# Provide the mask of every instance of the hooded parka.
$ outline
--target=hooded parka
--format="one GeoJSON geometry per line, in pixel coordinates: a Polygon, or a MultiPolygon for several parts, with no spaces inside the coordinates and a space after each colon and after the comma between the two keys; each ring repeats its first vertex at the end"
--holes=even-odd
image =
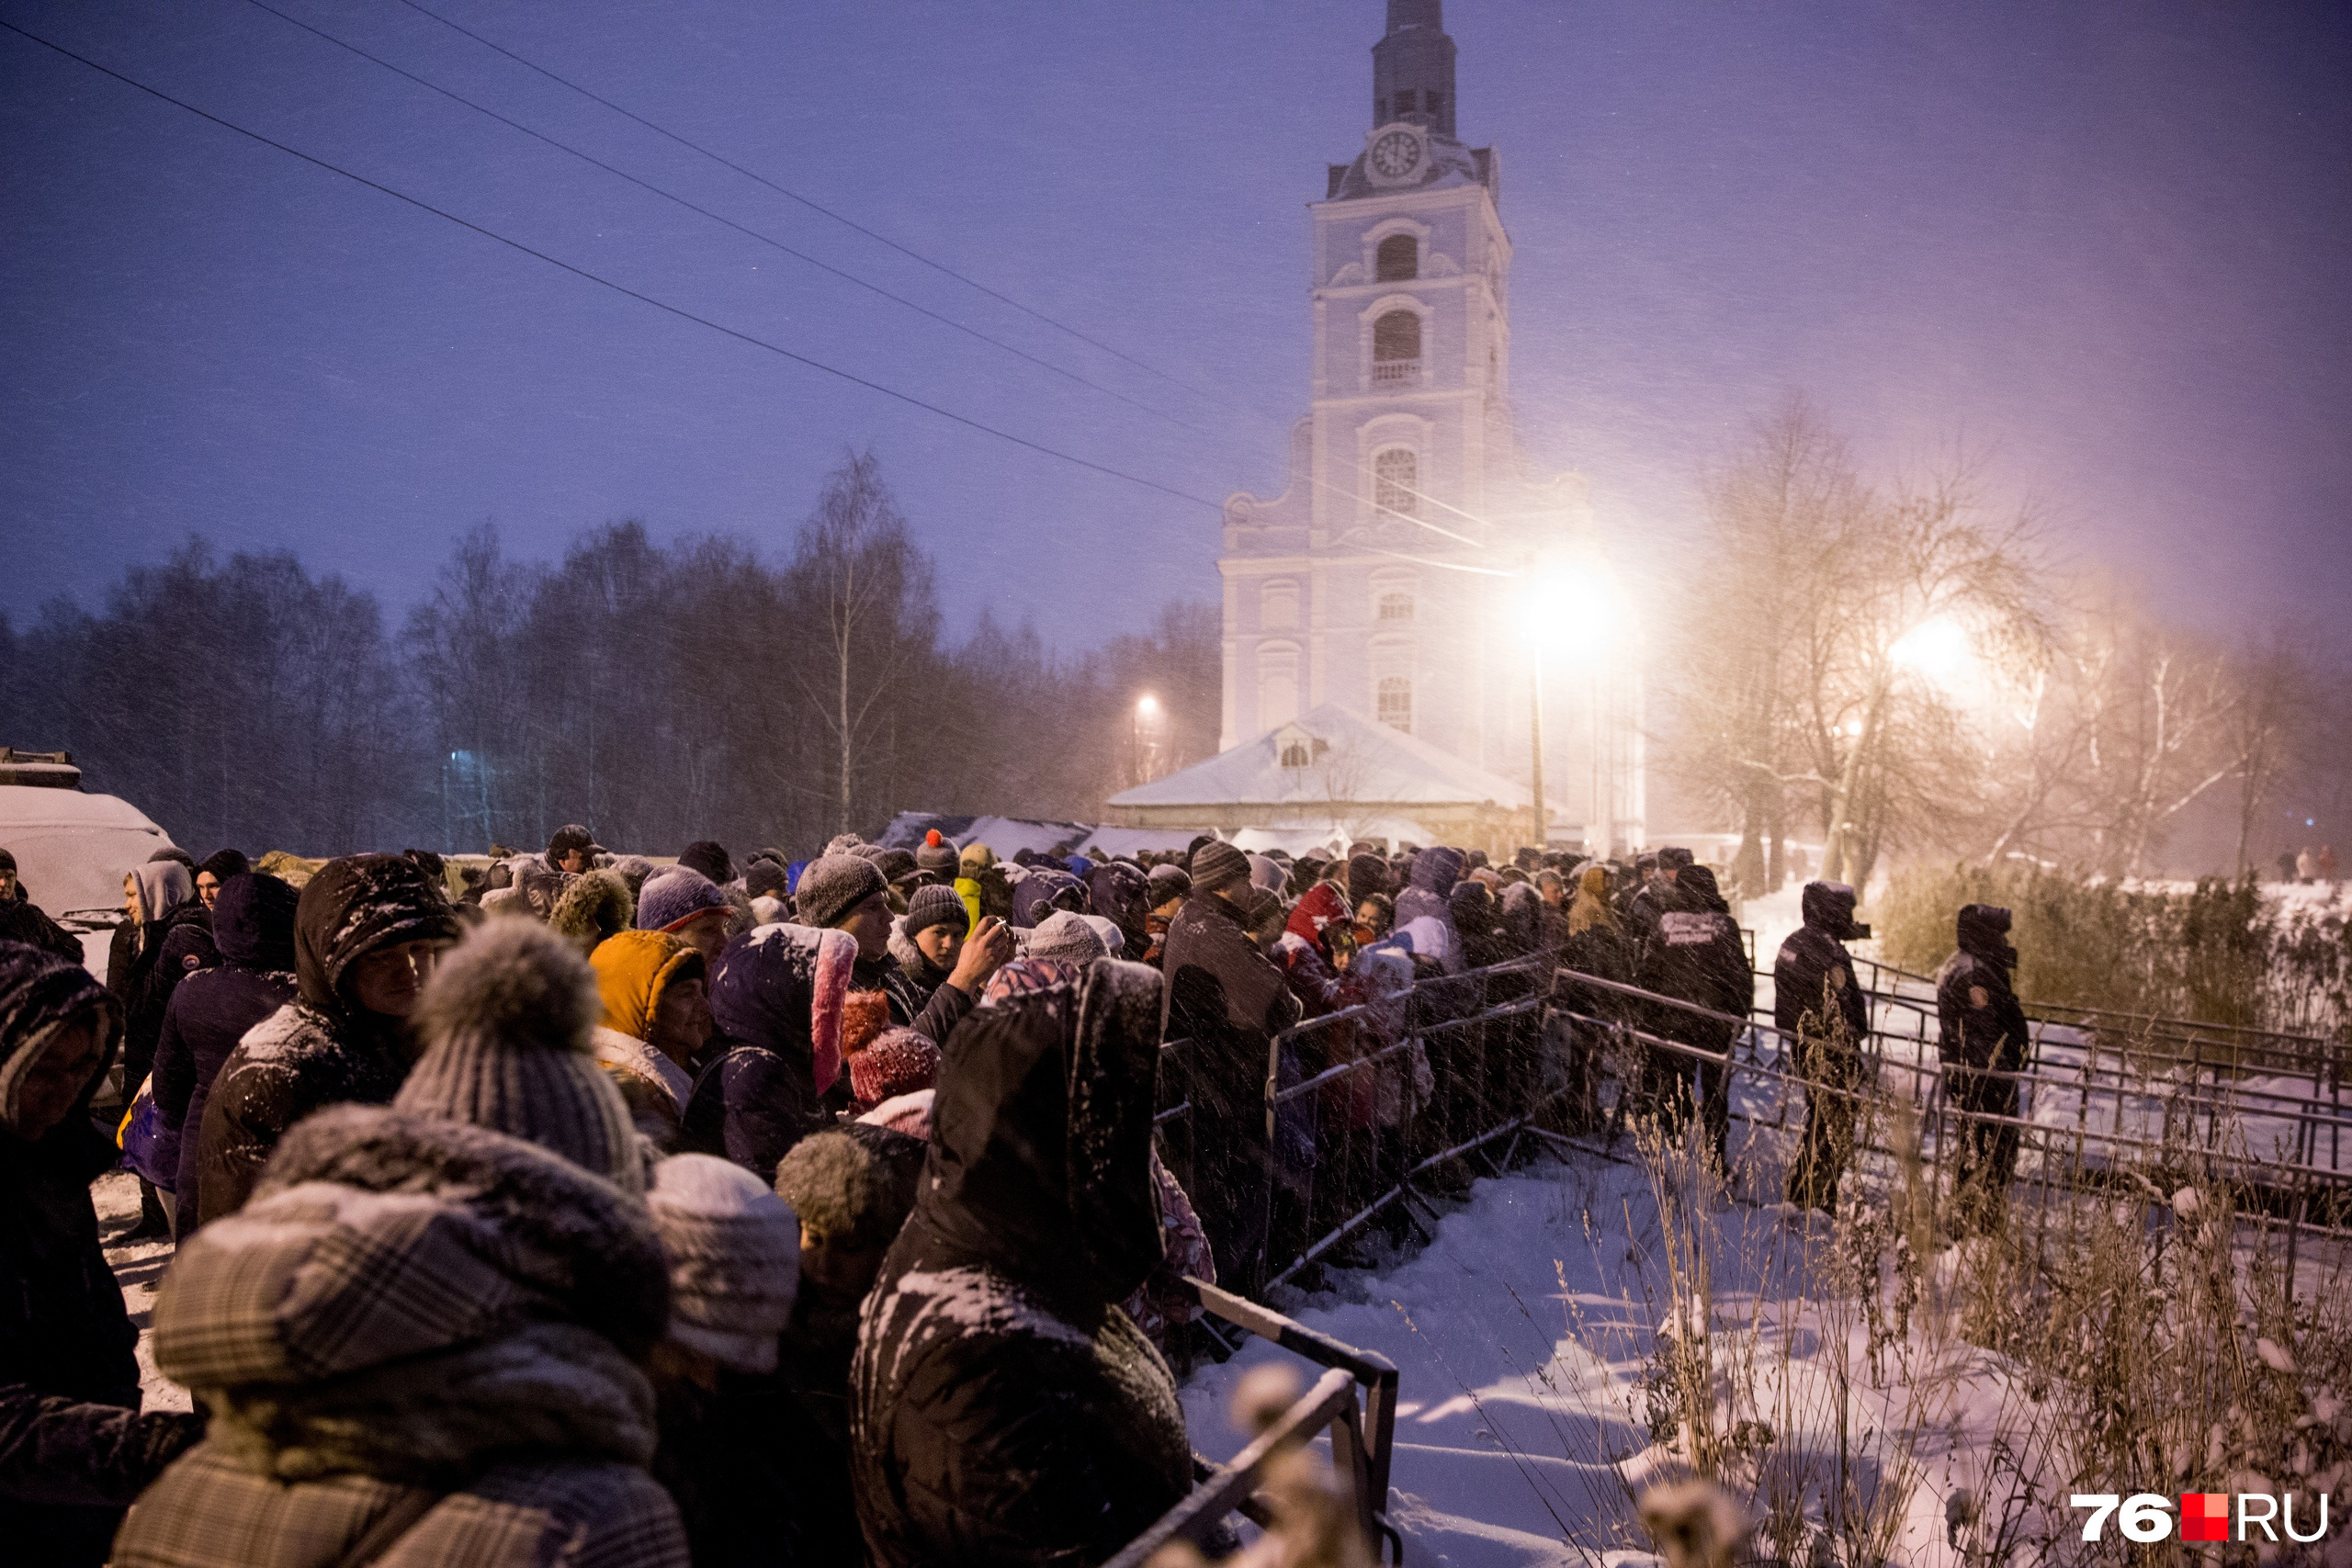
{"type": "Polygon", "coordinates": [[[1844,940],[1858,934],[1853,919],[1857,895],[1849,886],[1818,881],[1807,884],[1800,896],[1804,925],[1782,942],[1774,964],[1775,1021],[1782,1047],[1808,1084],[1805,1133],[1786,1180],[1789,1201],[1834,1212],[1838,1183],[1852,1149],[1855,1107],[1851,1095],[1864,1082],[1862,1049],[1870,1034],[1869,1008],[1844,940]]]}
{"type": "Polygon", "coordinates": [[[0,1559],[28,1564],[100,1564],[124,1509],[175,1456],[203,1434],[200,1416],[141,1413],[136,1332],[103,1253],[88,1183],[116,1162],[116,1152],[92,1124],[85,1107],[120,1039],[119,1007],[80,965],[17,942],[0,942],[0,1559]],[[27,1140],[16,1131],[17,1085],[59,1029],[85,1016],[97,1021],[107,1044],[76,1108],[39,1140],[27,1140]]]}
{"type": "Polygon", "coordinates": [[[783,1155],[823,1120],[820,1100],[842,1075],[842,1017],[857,954],[856,938],[845,931],[776,924],[734,938],[720,956],[710,984],[711,1010],[718,1033],[689,1092],[679,1134],[678,1152],[705,1153],[732,1160],[769,1183],[783,1155]]]}
{"type": "Polygon", "coordinates": [[[201,1131],[212,1084],[247,1032],[296,998],[294,924],[300,894],[284,881],[266,874],[250,873],[230,877],[221,885],[213,911],[212,932],[221,963],[189,975],[175,992],[166,1011],[153,1069],[153,1094],[162,1130],[157,1150],[158,1168],[176,1172],[175,1235],[183,1241],[198,1224],[201,1131]]]}
{"type": "Polygon", "coordinates": [[[345,992],[351,964],[379,947],[422,940],[455,940],[459,928],[437,882],[404,857],[369,853],[331,861],[301,889],[295,919],[297,998],[251,1029],[224,1063],[205,1106],[198,1163],[198,1223],[207,1223],[241,1207],[286,1129],[314,1111],[338,1102],[386,1103],[396,1094],[413,1062],[413,1044],[404,1026],[361,1010],[345,992]]]}
{"type": "Polygon", "coordinates": [[[197,1392],[215,1416],[206,1441],[181,1458],[144,1495],[115,1544],[116,1568],[330,1568],[356,1560],[384,1568],[463,1563],[471,1568],[685,1568],[686,1542],[672,1499],[645,1470],[656,1445],[654,1393],[638,1365],[662,1331],[669,1296],[668,1265],[643,1204],[547,1148],[481,1127],[376,1107],[345,1105],[318,1114],[288,1134],[249,1205],[193,1236],[158,1292],[153,1347],[160,1370],[197,1392]]]}
{"type": "Polygon", "coordinates": [[[1162,1243],[1150,1166],[1159,980],[1148,967],[1103,958],[1076,982],[1017,994],[978,1010],[950,1038],[928,1162],[915,1207],[866,1299],[852,1374],[853,1461],[859,1516],[871,1562],[882,1568],[1102,1562],[1188,1493],[1193,1472],[1182,1411],[1166,1362],[1118,1306],[1160,1259],[1162,1243]]]}

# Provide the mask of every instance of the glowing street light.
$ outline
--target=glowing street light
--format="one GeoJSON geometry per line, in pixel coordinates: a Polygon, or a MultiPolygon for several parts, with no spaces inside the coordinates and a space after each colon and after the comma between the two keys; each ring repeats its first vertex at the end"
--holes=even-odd
{"type": "Polygon", "coordinates": [[[1965,628],[1951,617],[1939,615],[1928,617],[1913,626],[1888,649],[1892,662],[1914,671],[1939,685],[1950,685],[1962,676],[1976,660],[1972,638],[1965,628]]]}
{"type": "Polygon", "coordinates": [[[1853,739],[1835,796],[1823,862],[1823,876],[1854,882],[1851,812],[1868,755],[1873,747],[1896,671],[1909,671],[1936,686],[1950,687],[1965,675],[1975,664],[1973,639],[1966,627],[1949,615],[1930,614],[1907,628],[1886,648],[1860,718],[1850,720],[1842,728],[1853,739]]]}
{"type": "Polygon", "coordinates": [[[1139,696],[1135,705],[1131,728],[1131,740],[1134,753],[1133,763],[1138,783],[1148,783],[1153,776],[1151,766],[1155,760],[1151,732],[1161,716],[1161,706],[1156,695],[1147,693],[1139,696]]]}

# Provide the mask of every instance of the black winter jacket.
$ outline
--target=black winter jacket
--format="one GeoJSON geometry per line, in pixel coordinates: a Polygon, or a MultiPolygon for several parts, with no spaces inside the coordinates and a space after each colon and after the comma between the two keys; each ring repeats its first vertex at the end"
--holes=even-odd
{"type": "Polygon", "coordinates": [[[839,1055],[842,1010],[856,963],[856,942],[847,932],[775,924],[733,938],[715,965],[709,987],[712,1014],[718,1032],[689,1092],[681,1121],[678,1151],[726,1157],[771,1183],[779,1159],[826,1118],[821,1096],[842,1077],[839,1055]],[[818,1083],[821,1058],[826,1084],[818,1083]]]}
{"type": "MultiPolygon", "coordinates": [[[[1694,865],[1680,871],[1679,883],[1663,886],[1656,899],[1636,899],[1634,908],[1638,931],[1637,985],[1645,989],[1744,1021],[1753,1005],[1753,978],[1739,933],[1707,867],[1694,865]]],[[[1676,1008],[1654,1007],[1651,1027],[1659,1035],[1719,1054],[1728,1050],[1741,1025],[1676,1008]]]]}
{"type": "Polygon", "coordinates": [[[2016,1073],[2025,1066],[2030,1041],[2028,1021],[2010,981],[2017,953],[2007,942],[2012,912],[1995,906],[1969,905],[1959,911],[1958,949],[1939,970],[1936,979],[1939,1029],[1939,1055],[1947,1066],[2016,1073]]]}
{"type": "Polygon", "coordinates": [[[162,920],[147,924],[129,978],[117,991],[124,1008],[123,1088],[126,1101],[151,1071],[170,999],[181,981],[215,960],[208,912],[199,899],[192,898],[168,911],[162,920]]]}
{"type": "Polygon", "coordinates": [[[1860,1048],[1869,1033],[1868,1003],[1856,976],[1852,960],[1843,942],[1851,931],[1856,895],[1844,885],[1815,882],[1804,886],[1801,901],[1805,923],[1781,944],[1774,964],[1775,1021],[1789,1046],[1801,1035],[1813,1040],[1827,1039],[1832,1017],[1843,1017],[1849,1047],[1860,1048]]]}
{"type": "MultiPolygon", "coordinates": [[[[0,1123],[0,1559],[31,1565],[102,1563],[123,1510],[174,1458],[203,1435],[201,1417],[167,1414],[141,1415],[135,1331],[102,1250],[88,1183],[116,1163],[115,1149],[79,1108],[37,1144],[0,1123]]],[[[35,1036],[87,1008],[100,1010],[111,1039],[119,1040],[119,1018],[105,992],[76,964],[17,943],[0,943],[0,1068],[35,1036]]]]}
{"type": "Polygon", "coordinates": [[[180,984],[168,1007],[153,1068],[153,1093],[162,1131],[157,1148],[158,1164],[176,1172],[177,1238],[184,1241],[198,1224],[201,1129],[213,1082],[246,1032],[296,998],[293,923],[298,894],[288,885],[264,873],[233,876],[221,886],[214,910],[213,937],[222,961],[218,966],[197,971],[180,984]]]}
{"type": "Polygon", "coordinates": [[[978,1010],[952,1035],[943,1064],[933,1141],[917,1204],[866,1300],[852,1375],[853,1461],[858,1511],[871,1562],[880,1567],[1100,1563],[1185,1495],[1191,1485],[1190,1452],[1173,1380],[1159,1354],[1117,1305],[1159,1262],[1162,1245],[1149,1161],[1160,978],[1145,966],[1100,959],[1080,982],[978,1010]]]}
{"type": "Polygon", "coordinates": [[[351,963],[381,947],[417,940],[452,940],[459,929],[437,882],[404,857],[369,853],[329,862],[300,895],[295,919],[297,998],[250,1029],[223,1064],[203,1109],[197,1168],[199,1224],[243,1208],[270,1155],[288,1127],[317,1110],[334,1103],[389,1104],[406,1077],[413,1056],[404,1028],[356,1008],[342,988],[351,963]]]}
{"type": "Polygon", "coordinates": [[[40,907],[31,901],[22,883],[17,884],[14,898],[0,900],[0,941],[18,942],[79,964],[85,960],[84,949],[78,938],[54,922],[40,907]]]}

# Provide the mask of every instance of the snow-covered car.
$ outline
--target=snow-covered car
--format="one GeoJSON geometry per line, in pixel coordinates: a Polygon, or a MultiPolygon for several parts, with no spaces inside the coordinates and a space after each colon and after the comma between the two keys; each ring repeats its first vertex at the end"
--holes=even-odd
{"type": "Polygon", "coordinates": [[[122,917],[124,875],[160,849],[173,845],[166,832],[134,807],[115,795],[82,792],[77,770],[65,761],[24,762],[22,752],[0,756],[0,846],[15,855],[20,879],[30,897],[55,919],[81,937],[86,966],[103,982],[112,931],[122,917]]]}

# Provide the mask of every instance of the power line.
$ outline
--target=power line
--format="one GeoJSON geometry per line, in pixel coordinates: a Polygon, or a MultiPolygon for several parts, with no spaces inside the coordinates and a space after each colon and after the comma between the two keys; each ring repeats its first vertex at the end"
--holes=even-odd
{"type": "Polygon", "coordinates": [[[209,122],[446,220],[600,287],[777,355],[1036,453],[1192,503],[1223,511],[1218,502],[1023,437],[709,319],[582,268],[405,193],[211,113],[1,18],[0,28],[209,122]]]}
{"type": "Polygon", "coordinates": [[[401,4],[530,70],[827,218],[1119,359],[1206,400],[1216,400],[1215,396],[908,247],[650,120],[411,0],[401,0],[401,4]]]}
{"type": "Polygon", "coordinates": [[[1164,421],[1202,434],[1210,434],[1204,429],[929,309],[711,210],[486,107],[286,13],[265,0],[248,0],[249,4],[361,59],[675,204],[745,235],[807,264],[1015,356],[1164,421]]]}

